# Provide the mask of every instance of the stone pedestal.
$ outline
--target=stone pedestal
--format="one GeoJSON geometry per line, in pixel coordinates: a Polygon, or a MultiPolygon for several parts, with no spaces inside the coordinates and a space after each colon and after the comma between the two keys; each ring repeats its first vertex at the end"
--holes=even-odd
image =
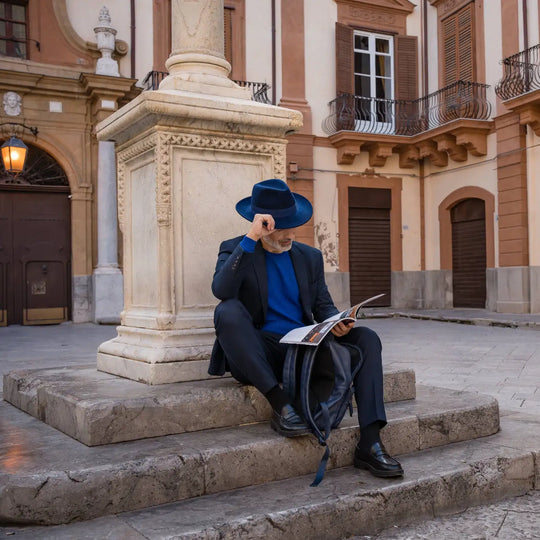
{"type": "Polygon", "coordinates": [[[101,123],[98,129],[99,139],[117,141],[119,221],[124,240],[124,306],[117,338],[102,344],[98,352],[98,369],[132,379],[154,384],[207,378],[208,356],[214,340],[213,309],[217,301],[210,288],[220,241],[245,232],[247,223],[234,211],[235,202],[250,193],[253,184],[266,178],[285,178],[285,135],[301,126],[301,116],[298,112],[245,100],[184,92],[159,90],[144,93],[101,123]]]}
{"type": "Polygon", "coordinates": [[[167,62],[170,72],[157,91],[143,93],[98,125],[97,134],[100,141],[116,141],[118,176],[118,217],[124,240],[124,308],[117,337],[99,346],[97,361],[98,370],[152,384],[169,383],[207,378],[208,358],[214,340],[213,311],[216,301],[211,292],[211,283],[220,242],[227,238],[245,233],[247,224],[234,210],[235,203],[250,193],[254,183],[271,177],[285,178],[285,135],[301,128],[302,118],[300,112],[249,101],[249,92],[226,78],[231,68],[223,55],[223,0],[196,2],[189,0],[172,0],[172,53],[167,62]]]}

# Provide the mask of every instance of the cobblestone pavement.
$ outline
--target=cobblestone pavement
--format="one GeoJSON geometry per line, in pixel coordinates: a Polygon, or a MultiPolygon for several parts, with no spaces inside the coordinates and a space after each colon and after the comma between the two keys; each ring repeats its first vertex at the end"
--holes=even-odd
{"type": "Polygon", "coordinates": [[[528,540],[540,538],[540,491],[536,491],[531,494],[490,505],[471,509],[456,515],[426,521],[420,524],[391,528],[376,536],[368,536],[356,537],[352,540],[477,540],[528,540]]]}
{"type": "MultiPolygon", "coordinates": [[[[523,317],[524,325],[505,324],[509,319],[493,318],[497,325],[489,327],[489,314],[479,313],[475,324],[460,324],[413,318],[387,317],[380,311],[375,318],[366,319],[360,323],[377,331],[383,341],[384,363],[415,369],[417,383],[457,389],[472,390],[491,395],[498,398],[502,414],[508,411],[540,415],[540,316],[523,317]]],[[[114,326],[66,323],[61,325],[48,327],[30,327],[12,326],[0,329],[0,374],[21,368],[64,366],[93,363],[99,343],[116,336],[114,326]]],[[[507,540],[540,539],[540,490],[529,495],[490,505],[471,509],[458,515],[385,531],[375,538],[388,539],[457,539],[502,539],[507,540]]],[[[52,538],[45,528],[20,529],[0,527],[0,537],[52,538]]],[[[99,528],[98,523],[107,523],[107,517],[93,525],[89,521],[84,535],[76,538],[104,538],[106,528],[99,528]]],[[[82,523],[76,529],[81,532],[82,523]]]]}

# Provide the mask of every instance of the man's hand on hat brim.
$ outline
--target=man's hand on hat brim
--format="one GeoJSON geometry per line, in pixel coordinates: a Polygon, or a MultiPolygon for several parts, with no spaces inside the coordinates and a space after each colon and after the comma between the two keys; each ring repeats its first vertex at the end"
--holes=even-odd
{"type": "Polygon", "coordinates": [[[269,214],[255,214],[249,230],[246,236],[250,238],[255,241],[258,241],[262,238],[271,234],[275,231],[275,222],[273,217],[269,214]]]}

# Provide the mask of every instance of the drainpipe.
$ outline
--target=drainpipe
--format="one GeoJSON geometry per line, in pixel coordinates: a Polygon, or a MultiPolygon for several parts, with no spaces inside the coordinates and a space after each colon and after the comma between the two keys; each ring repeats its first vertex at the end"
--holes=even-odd
{"type": "Polygon", "coordinates": [[[276,103],[276,45],[276,7],[275,0],[271,0],[271,21],[272,43],[272,73],[271,77],[272,97],[272,104],[275,105],[276,103]]]}
{"type": "Polygon", "coordinates": [[[528,41],[528,15],[527,0],[522,0],[523,29],[524,41],[524,50],[527,50],[529,48],[528,41]]]}
{"type": "Polygon", "coordinates": [[[130,30],[131,52],[131,78],[135,78],[135,54],[136,50],[135,37],[136,34],[135,29],[135,0],[131,0],[130,5],[130,9],[131,23],[130,30]]]}
{"type": "Polygon", "coordinates": [[[422,47],[423,79],[422,84],[423,90],[423,96],[428,95],[429,82],[428,81],[428,33],[427,10],[427,0],[423,0],[422,13],[423,11],[422,24],[422,41],[423,39],[422,47]]]}

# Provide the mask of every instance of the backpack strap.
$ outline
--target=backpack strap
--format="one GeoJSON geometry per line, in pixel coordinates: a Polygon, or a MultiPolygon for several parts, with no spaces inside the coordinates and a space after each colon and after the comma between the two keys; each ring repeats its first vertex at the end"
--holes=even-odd
{"type": "Polygon", "coordinates": [[[283,369],[283,389],[287,394],[291,400],[291,403],[294,403],[296,399],[296,369],[297,359],[300,347],[295,344],[290,344],[287,348],[283,369]]]}
{"type": "Polygon", "coordinates": [[[352,387],[355,376],[362,367],[363,359],[361,350],[355,345],[337,342],[332,336],[327,336],[323,342],[317,347],[309,346],[289,345],[284,362],[283,375],[283,388],[293,403],[299,403],[304,419],[317,439],[320,445],[326,448],[311,486],[317,486],[322,481],[327,465],[330,454],[330,449],[326,442],[333,428],[338,426],[347,410],[352,414],[352,387]],[[334,384],[329,397],[324,401],[319,401],[317,410],[313,410],[310,400],[310,390],[311,382],[318,355],[330,354],[334,373],[334,384]],[[299,371],[300,383],[297,388],[297,363],[301,361],[301,367],[299,371]]]}

